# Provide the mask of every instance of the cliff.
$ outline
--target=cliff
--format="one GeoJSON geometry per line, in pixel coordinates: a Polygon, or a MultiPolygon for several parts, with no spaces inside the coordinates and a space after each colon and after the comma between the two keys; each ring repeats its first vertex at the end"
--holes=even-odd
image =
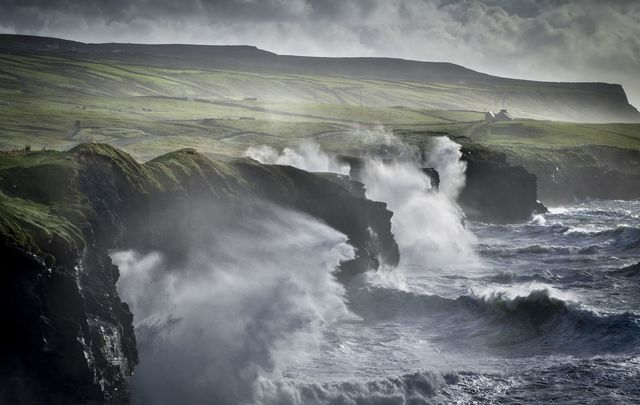
{"type": "MultiPolygon", "coordinates": [[[[473,220],[499,224],[525,222],[531,219],[536,213],[543,213],[547,211],[543,204],[538,201],[537,182],[537,177],[522,166],[509,163],[505,154],[496,152],[473,143],[465,142],[461,149],[463,161],[467,164],[466,173],[466,182],[458,198],[458,202],[464,211],[467,218],[473,220]]],[[[356,179],[363,178],[364,162],[362,158],[351,156],[340,156],[339,160],[350,165],[351,170],[350,175],[356,179]]],[[[438,171],[433,168],[423,167],[422,171],[429,179],[433,188],[438,189],[441,181],[438,171]]],[[[423,150],[430,147],[428,143],[418,146],[423,150]]]]}
{"type": "Polygon", "coordinates": [[[543,148],[530,148],[526,155],[519,153],[509,153],[507,159],[514,164],[523,166],[529,171],[537,176],[540,199],[549,204],[564,204],[587,199],[615,199],[630,200],[640,198],[640,151],[606,146],[586,146],[570,148],[558,148],[551,150],[543,148]]]}
{"type": "Polygon", "coordinates": [[[207,235],[198,233],[202,212],[224,215],[237,215],[263,201],[304,212],[343,232],[357,251],[356,259],[343,264],[336,274],[342,281],[359,272],[377,268],[380,260],[393,264],[398,262],[398,249],[390,230],[391,214],[384,204],[366,200],[361,185],[333,175],[316,175],[287,166],[267,166],[248,159],[227,162],[211,161],[191,150],[179,150],[141,165],[126,154],[107,145],[85,144],[66,152],[21,152],[0,154],[0,249],[3,265],[1,289],[3,333],[0,342],[0,403],[102,403],[124,404],[129,402],[127,379],[138,361],[131,313],[127,305],[120,300],[115,287],[120,273],[108,257],[109,250],[121,248],[161,251],[172,260],[183,260],[193,243],[205,243],[207,235]]]}
{"type": "Polygon", "coordinates": [[[505,154],[492,152],[485,149],[468,145],[462,148],[463,160],[467,162],[466,179],[466,184],[459,197],[459,202],[469,219],[495,223],[512,223],[529,221],[534,214],[546,212],[546,208],[538,201],[537,184],[537,178],[523,167],[508,163],[505,154]]]}

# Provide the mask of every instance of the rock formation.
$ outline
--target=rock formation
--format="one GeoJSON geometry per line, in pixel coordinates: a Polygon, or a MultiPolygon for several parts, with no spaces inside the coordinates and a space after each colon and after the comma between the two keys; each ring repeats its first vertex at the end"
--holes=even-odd
{"type": "Polygon", "coordinates": [[[504,223],[524,222],[531,219],[532,215],[545,212],[546,208],[538,201],[536,176],[528,172],[524,167],[512,165],[507,163],[505,154],[491,153],[480,149],[467,147],[463,150],[463,158],[467,163],[466,184],[459,198],[460,203],[468,218],[485,222],[504,223]]]}
{"type": "Polygon", "coordinates": [[[197,242],[199,211],[231,208],[240,213],[254,202],[264,201],[311,215],[344,233],[357,251],[356,258],[337,269],[337,278],[345,280],[359,272],[377,268],[380,260],[396,265],[399,257],[398,249],[390,229],[391,213],[384,204],[365,199],[362,185],[337,175],[317,175],[286,166],[267,166],[248,159],[225,162],[211,161],[191,150],[183,150],[165,155],[141,165],[126,154],[106,145],[86,144],[67,152],[24,152],[0,155],[0,249],[3,265],[1,290],[3,328],[0,362],[0,403],[95,404],[99,403],[124,404],[129,402],[127,379],[138,361],[130,309],[118,296],[115,285],[120,274],[107,255],[110,249],[127,248],[161,251],[176,262],[189,252],[189,244],[197,242]]]}

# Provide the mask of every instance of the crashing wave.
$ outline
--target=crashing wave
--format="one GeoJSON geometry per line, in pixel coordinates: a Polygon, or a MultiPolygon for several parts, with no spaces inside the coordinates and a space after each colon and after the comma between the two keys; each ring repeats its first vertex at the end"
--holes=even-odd
{"type": "Polygon", "coordinates": [[[424,325],[437,328],[437,340],[452,347],[473,343],[523,356],[547,353],[560,353],[581,354],[623,351],[640,343],[640,316],[630,312],[615,314],[600,314],[583,308],[550,287],[540,286],[525,293],[513,293],[506,290],[493,291],[482,294],[471,294],[460,296],[454,299],[378,287],[367,287],[350,293],[351,309],[369,322],[391,321],[414,322],[419,321],[424,325]]]}
{"type": "Polygon", "coordinates": [[[438,393],[443,387],[457,383],[458,377],[454,374],[441,374],[424,371],[395,377],[390,377],[372,381],[355,381],[323,383],[303,383],[289,380],[275,381],[264,378],[259,380],[256,384],[256,403],[263,405],[312,405],[337,404],[344,405],[385,405],[408,404],[424,405],[442,402],[436,398],[438,393]]]}

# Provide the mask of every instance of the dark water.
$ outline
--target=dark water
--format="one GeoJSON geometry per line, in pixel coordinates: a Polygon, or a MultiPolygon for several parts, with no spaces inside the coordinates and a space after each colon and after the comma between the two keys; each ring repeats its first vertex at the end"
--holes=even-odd
{"type": "MultiPolygon", "coordinates": [[[[132,382],[135,404],[332,404],[336,405],[546,403],[640,403],[640,269],[628,267],[640,261],[640,202],[599,201],[558,208],[525,224],[503,226],[462,222],[456,199],[465,182],[465,165],[461,160],[460,146],[445,138],[436,138],[424,165],[402,155],[391,161],[367,160],[363,180],[368,198],[385,202],[392,213],[392,230],[400,248],[400,266],[366,273],[343,287],[331,275],[338,263],[358,254],[347,243],[347,237],[313,219],[285,210],[275,210],[268,215],[209,224],[219,241],[209,249],[195,252],[193,262],[183,269],[168,269],[159,254],[142,256],[124,251],[113,256],[121,271],[119,292],[132,307],[141,361],[132,382]],[[442,182],[436,191],[419,167],[436,167],[442,182]]],[[[278,155],[274,150],[258,151],[272,163],[301,165],[305,170],[335,171],[337,166],[315,146],[278,155]]],[[[385,133],[377,134],[393,144],[393,137],[385,133]]]]}
{"type": "Polygon", "coordinates": [[[352,286],[348,295],[351,310],[361,318],[328,326],[319,348],[313,354],[290,365],[276,391],[288,393],[284,402],[354,404],[453,403],[640,403],[640,270],[624,268],[640,261],[640,202],[605,201],[585,203],[556,209],[526,224],[502,226],[473,223],[467,225],[477,238],[476,260],[431,268],[414,263],[406,265],[401,273],[380,274],[362,286],[352,286]]]}

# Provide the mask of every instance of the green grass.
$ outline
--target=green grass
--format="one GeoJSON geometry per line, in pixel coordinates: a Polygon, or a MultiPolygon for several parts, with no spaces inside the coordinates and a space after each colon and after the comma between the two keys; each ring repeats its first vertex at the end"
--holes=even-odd
{"type": "Polygon", "coordinates": [[[546,146],[551,147],[577,147],[591,145],[611,146],[626,149],[638,149],[640,145],[640,125],[634,124],[583,124],[545,121],[517,120],[509,122],[482,124],[474,126],[468,135],[475,141],[483,144],[492,145],[527,147],[531,146],[540,147],[546,146]]]}
{"type": "MultiPolygon", "coordinates": [[[[358,80],[332,76],[277,74],[140,66],[105,60],[0,54],[0,233],[4,241],[52,260],[50,252],[79,250],[85,243],[81,230],[94,217],[87,197],[78,190],[79,173],[87,168],[107,163],[122,189],[133,195],[180,191],[188,182],[197,181],[214,195],[226,198],[238,198],[238,190],[255,188],[246,172],[255,169],[286,191],[291,185],[284,168],[253,168],[247,160],[240,166],[230,159],[242,156],[249,146],[268,145],[278,149],[307,140],[316,140],[324,149],[340,154],[356,153],[363,148],[363,133],[381,130],[395,133],[407,143],[422,147],[429,144],[431,136],[449,135],[465,146],[484,153],[504,152],[514,163],[545,162],[598,165],[597,159],[585,146],[595,145],[640,151],[640,124],[584,124],[523,119],[499,123],[484,122],[484,109],[496,110],[503,97],[530,102],[537,92],[558,92],[559,99],[579,90],[538,87],[502,88],[451,84],[358,80]],[[80,132],[72,133],[75,122],[80,120],[80,132]],[[17,151],[29,144],[31,152],[17,151]],[[212,162],[203,156],[219,159],[212,162]]],[[[515,110],[516,117],[526,115],[527,111],[515,110]]]]}
{"type": "Polygon", "coordinates": [[[315,139],[326,148],[337,151],[357,147],[349,138],[362,127],[377,125],[389,131],[404,131],[403,138],[409,143],[422,144],[421,134],[445,134],[468,138],[479,145],[524,154],[531,148],[572,148],[587,145],[600,145],[628,149],[640,149],[640,124],[579,124],[547,121],[519,120],[503,123],[484,123],[483,111],[488,108],[498,109],[497,102],[507,95],[515,100],[530,97],[537,92],[558,92],[559,96],[578,91],[572,88],[509,86],[502,88],[473,85],[382,81],[315,75],[281,74],[211,70],[202,68],[181,69],[153,66],[138,66],[122,62],[49,56],[0,54],[0,150],[20,149],[29,144],[35,150],[43,149],[67,150],[80,143],[95,142],[107,143],[128,151],[138,160],[145,161],[167,152],[183,148],[194,148],[212,157],[241,156],[250,145],[265,144],[280,148],[307,139],[315,139]],[[82,129],[72,137],[72,129],[78,119],[82,129]]]}
{"type": "Polygon", "coordinates": [[[187,189],[229,202],[237,200],[249,190],[255,194],[262,185],[252,183],[253,174],[245,168],[255,165],[274,181],[276,186],[288,190],[290,179],[281,173],[281,167],[265,168],[248,159],[236,161],[213,161],[191,149],[181,149],[161,156],[142,164],[123,151],[106,144],[87,143],[75,147],[68,151],[0,152],[0,243],[23,249],[46,259],[49,265],[53,265],[53,255],[77,252],[86,244],[85,237],[94,237],[88,225],[101,220],[93,210],[94,206],[128,210],[138,205],[142,206],[155,195],[165,199],[168,193],[182,193],[187,189]],[[89,183],[101,192],[97,195],[81,186],[84,176],[97,176],[101,181],[89,183]],[[90,230],[86,236],[80,229],[90,230]]]}
{"type": "Polygon", "coordinates": [[[17,247],[41,256],[46,260],[48,265],[52,265],[54,261],[52,253],[57,252],[62,253],[80,249],[84,244],[84,239],[81,232],[70,220],[60,213],[53,207],[18,198],[11,198],[0,191],[0,234],[4,242],[11,246],[17,247]]]}

